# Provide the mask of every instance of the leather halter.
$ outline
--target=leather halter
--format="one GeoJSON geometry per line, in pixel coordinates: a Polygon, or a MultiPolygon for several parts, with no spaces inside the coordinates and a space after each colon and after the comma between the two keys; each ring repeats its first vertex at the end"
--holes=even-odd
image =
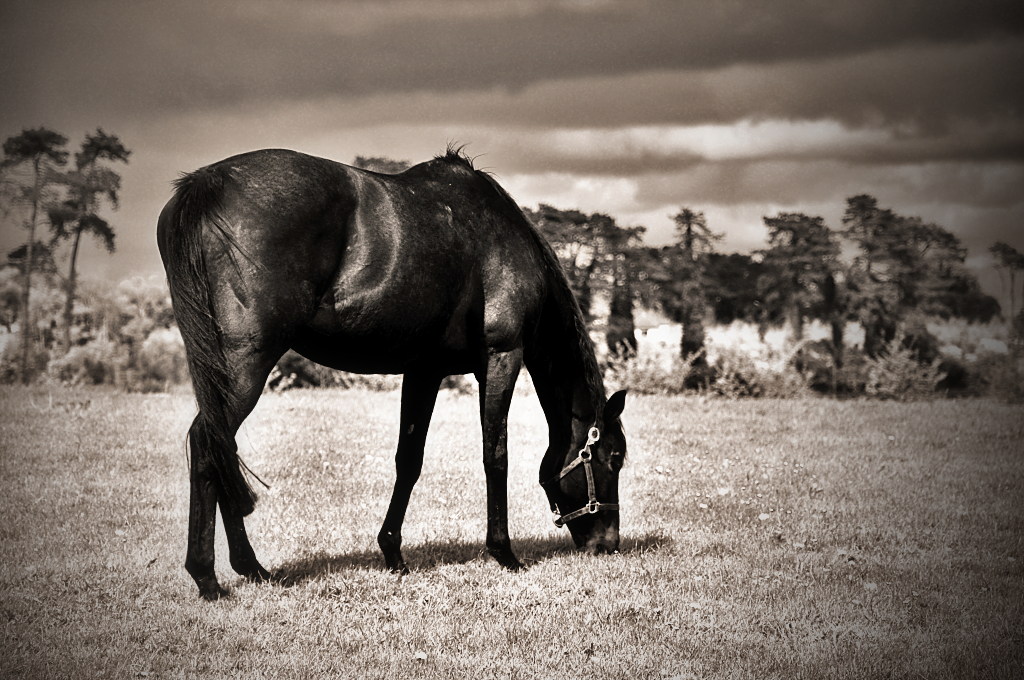
{"type": "Polygon", "coordinates": [[[588,496],[588,501],[586,505],[569,513],[562,514],[555,502],[551,502],[552,510],[556,516],[553,521],[557,527],[562,527],[568,522],[586,514],[595,514],[602,508],[618,507],[618,503],[606,503],[597,501],[591,460],[592,460],[591,446],[599,440],[601,434],[596,426],[590,428],[586,444],[578,453],[577,457],[563,467],[560,473],[541,485],[545,488],[550,484],[561,480],[578,466],[583,465],[586,477],[588,496]]]}

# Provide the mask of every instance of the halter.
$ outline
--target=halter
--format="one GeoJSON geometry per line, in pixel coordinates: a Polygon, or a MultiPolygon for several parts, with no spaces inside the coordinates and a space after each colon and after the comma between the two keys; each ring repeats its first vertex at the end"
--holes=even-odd
{"type": "Polygon", "coordinates": [[[550,479],[541,486],[546,487],[553,482],[558,482],[578,466],[582,464],[585,470],[588,494],[588,501],[586,505],[569,513],[561,514],[556,503],[552,502],[552,509],[555,515],[554,524],[558,527],[562,527],[568,522],[586,514],[595,514],[602,508],[618,507],[618,503],[602,503],[597,500],[591,462],[592,456],[590,449],[600,438],[600,433],[597,427],[590,427],[586,444],[578,453],[577,457],[565,466],[557,476],[550,479]]]}

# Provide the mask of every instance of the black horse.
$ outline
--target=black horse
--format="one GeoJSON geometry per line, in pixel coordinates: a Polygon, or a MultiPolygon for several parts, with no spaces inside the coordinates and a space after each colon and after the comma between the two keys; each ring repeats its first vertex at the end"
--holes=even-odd
{"type": "Polygon", "coordinates": [[[272,367],[289,347],[319,364],[352,372],[404,374],[394,492],[378,538],[388,568],[407,572],[401,553],[401,525],[422,464],[425,438],[441,380],[450,375],[472,373],[478,378],[488,505],[487,548],[509,570],[521,567],[511,548],[507,525],[507,415],[516,379],[524,363],[530,372],[549,427],[549,445],[540,466],[540,477],[558,524],[567,524],[576,545],[591,552],[614,552],[618,545],[618,476],[627,448],[620,420],[626,392],[608,398],[580,310],[554,254],[507,193],[455,149],[397,175],[381,175],[289,150],[262,150],[235,156],[183,176],[159,218],[157,236],[199,408],[189,431],[191,493],[186,567],[205,599],[225,594],[214,573],[215,506],[219,503],[228,541],[231,567],[241,575],[259,580],[271,576],[255,558],[242,518],[253,510],[256,498],[236,449],[235,433],[256,404],[272,367]]]}

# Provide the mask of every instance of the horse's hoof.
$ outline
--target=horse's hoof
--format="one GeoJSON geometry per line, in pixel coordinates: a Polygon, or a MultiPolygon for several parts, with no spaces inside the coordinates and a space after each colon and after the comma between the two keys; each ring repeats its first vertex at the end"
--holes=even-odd
{"type": "Polygon", "coordinates": [[[199,594],[202,599],[206,601],[215,601],[227,597],[230,593],[230,591],[216,583],[213,583],[212,586],[208,584],[199,586],[199,594]]]}
{"type": "Polygon", "coordinates": [[[250,559],[239,559],[231,563],[231,567],[236,573],[245,578],[252,581],[266,581],[271,579],[271,575],[254,557],[250,559]]]}
{"type": "Polygon", "coordinates": [[[405,576],[410,574],[410,570],[403,560],[395,563],[388,561],[387,566],[389,573],[401,576],[405,576]]]}
{"type": "Polygon", "coordinates": [[[271,573],[260,565],[256,564],[254,568],[236,569],[237,573],[244,578],[251,581],[256,582],[270,581],[273,577],[271,573]]]}
{"type": "Polygon", "coordinates": [[[525,565],[518,560],[512,552],[508,551],[492,551],[491,554],[494,558],[501,566],[510,571],[520,571],[526,569],[525,565]]]}

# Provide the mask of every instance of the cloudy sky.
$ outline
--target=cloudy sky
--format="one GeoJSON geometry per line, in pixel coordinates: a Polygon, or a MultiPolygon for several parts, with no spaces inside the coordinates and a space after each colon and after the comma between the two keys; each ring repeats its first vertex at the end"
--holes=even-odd
{"type": "MultiPolygon", "coordinates": [[[[971,263],[984,268],[989,244],[1000,239],[1024,249],[1024,13],[1020,0],[974,2],[863,0],[859,2],[642,0],[280,0],[173,2],[140,0],[5,0],[0,6],[0,136],[42,125],[61,131],[76,144],[96,126],[118,135],[135,152],[123,173],[122,210],[109,216],[119,231],[119,252],[111,257],[92,249],[84,255],[87,274],[116,277],[159,272],[154,223],[177,174],[242,151],[265,147],[291,148],[349,163],[357,154],[423,161],[457,140],[521,202],[611,213],[622,225],[645,225],[652,244],[671,238],[671,214],[683,205],[704,211],[712,229],[726,234],[722,249],[748,251],[764,244],[762,216],[789,210],[821,215],[837,229],[846,197],[868,192],[901,214],[916,215],[950,228],[970,247],[971,263]]],[[[7,223],[0,246],[14,244],[20,236],[7,223]]]]}

